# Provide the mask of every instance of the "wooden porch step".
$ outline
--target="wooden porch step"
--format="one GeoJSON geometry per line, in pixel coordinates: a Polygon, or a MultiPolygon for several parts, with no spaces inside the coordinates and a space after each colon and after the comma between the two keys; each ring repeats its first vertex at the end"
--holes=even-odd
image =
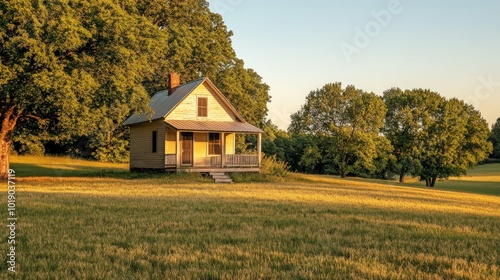
{"type": "Polygon", "coordinates": [[[213,180],[217,183],[233,183],[232,179],[228,178],[230,179],[215,179],[213,180]]]}
{"type": "Polygon", "coordinates": [[[230,177],[227,173],[217,172],[210,172],[209,174],[216,183],[233,183],[232,179],[230,177]]]}

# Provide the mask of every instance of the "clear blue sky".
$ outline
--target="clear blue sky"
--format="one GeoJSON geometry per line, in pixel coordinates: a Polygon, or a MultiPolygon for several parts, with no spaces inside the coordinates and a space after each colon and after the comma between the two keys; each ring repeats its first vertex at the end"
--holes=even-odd
{"type": "Polygon", "coordinates": [[[222,15],[228,28],[234,32],[233,46],[239,58],[243,59],[248,67],[257,71],[271,88],[272,101],[268,106],[270,119],[281,128],[286,129],[290,121],[289,116],[301,108],[309,92],[332,82],[341,82],[345,85],[351,84],[361,89],[381,95],[383,91],[392,87],[399,87],[403,89],[426,88],[436,91],[449,98],[456,97],[474,105],[491,125],[500,115],[500,1],[494,0],[461,1],[441,0],[382,0],[378,1],[360,0],[346,1],[322,0],[269,0],[209,0],[211,10],[222,15]]]}

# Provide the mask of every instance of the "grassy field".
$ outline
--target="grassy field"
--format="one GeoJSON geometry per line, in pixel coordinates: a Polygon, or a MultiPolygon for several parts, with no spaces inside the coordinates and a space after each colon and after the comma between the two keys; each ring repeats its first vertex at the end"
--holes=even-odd
{"type": "MultiPolygon", "coordinates": [[[[500,164],[496,163],[497,164],[487,164],[478,166],[470,170],[466,176],[460,177],[453,177],[446,180],[438,180],[434,189],[438,190],[490,195],[500,196],[500,164]]],[[[419,180],[415,178],[407,178],[407,183],[401,184],[395,181],[374,180],[357,178],[348,178],[347,181],[351,181],[383,184],[392,186],[396,186],[418,188],[429,189],[425,186],[425,182],[419,182],[419,180]]]]}
{"type": "MultiPolygon", "coordinates": [[[[500,279],[500,199],[493,190],[500,187],[500,183],[494,181],[490,196],[460,192],[461,188],[446,190],[445,183],[464,182],[465,178],[439,183],[436,189],[426,189],[415,183],[404,185],[380,181],[345,180],[324,176],[293,175],[287,182],[220,185],[195,175],[129,175],[125,166],[55,158],[14,157],[12,166],[18,175],[17,188],[17,278],[32,279],[500,279]]],[[[498,176],[498,165],[474,170],[473,177],[498,176]]],[[[0,280],[9,277],[5,261],[1,265],[0,280]]],[[[7,241],[1,244],[3,252],[7,252],[7,241]]],[[[7,205],[3,194],[1,204],[7,205]]],[[[489,183],[491,178],[477,183],[489,183]]],[[[4,206],[4,218],[8,214],[4,206]]]]}

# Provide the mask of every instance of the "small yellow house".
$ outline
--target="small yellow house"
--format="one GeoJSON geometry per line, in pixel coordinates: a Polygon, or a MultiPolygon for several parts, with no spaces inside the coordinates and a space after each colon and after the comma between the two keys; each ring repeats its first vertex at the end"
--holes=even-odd
{"type": "Polygon", "coordinates": [[[261,163],[261,140],[262,130],[246,122],[226,98],[208,78],[202,78],[180,85],[180,78],[178,74],[171,74],[169,89],[156,93],[151,99],[149,105],[153,111],[153,116],[135,114],[129,117],[124,124],[130,126],[130,170],[160,170],[182,172],[259,172],[261,163]],[[257,154],[251,155],[236,154],[235,147],[236,134],[257,134],[257,154]]]}

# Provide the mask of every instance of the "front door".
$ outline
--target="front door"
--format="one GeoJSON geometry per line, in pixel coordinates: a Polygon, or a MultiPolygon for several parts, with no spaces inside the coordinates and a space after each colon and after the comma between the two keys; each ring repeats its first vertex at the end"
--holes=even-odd
{"type": "Polygon", "coordinates": [[[181,158],[181,162],[183,166],[192,166],[193,164],[193,133],[187,132],[182,132],[181,135],[182,144],[181,145],[182,149],[181,158]]]}

